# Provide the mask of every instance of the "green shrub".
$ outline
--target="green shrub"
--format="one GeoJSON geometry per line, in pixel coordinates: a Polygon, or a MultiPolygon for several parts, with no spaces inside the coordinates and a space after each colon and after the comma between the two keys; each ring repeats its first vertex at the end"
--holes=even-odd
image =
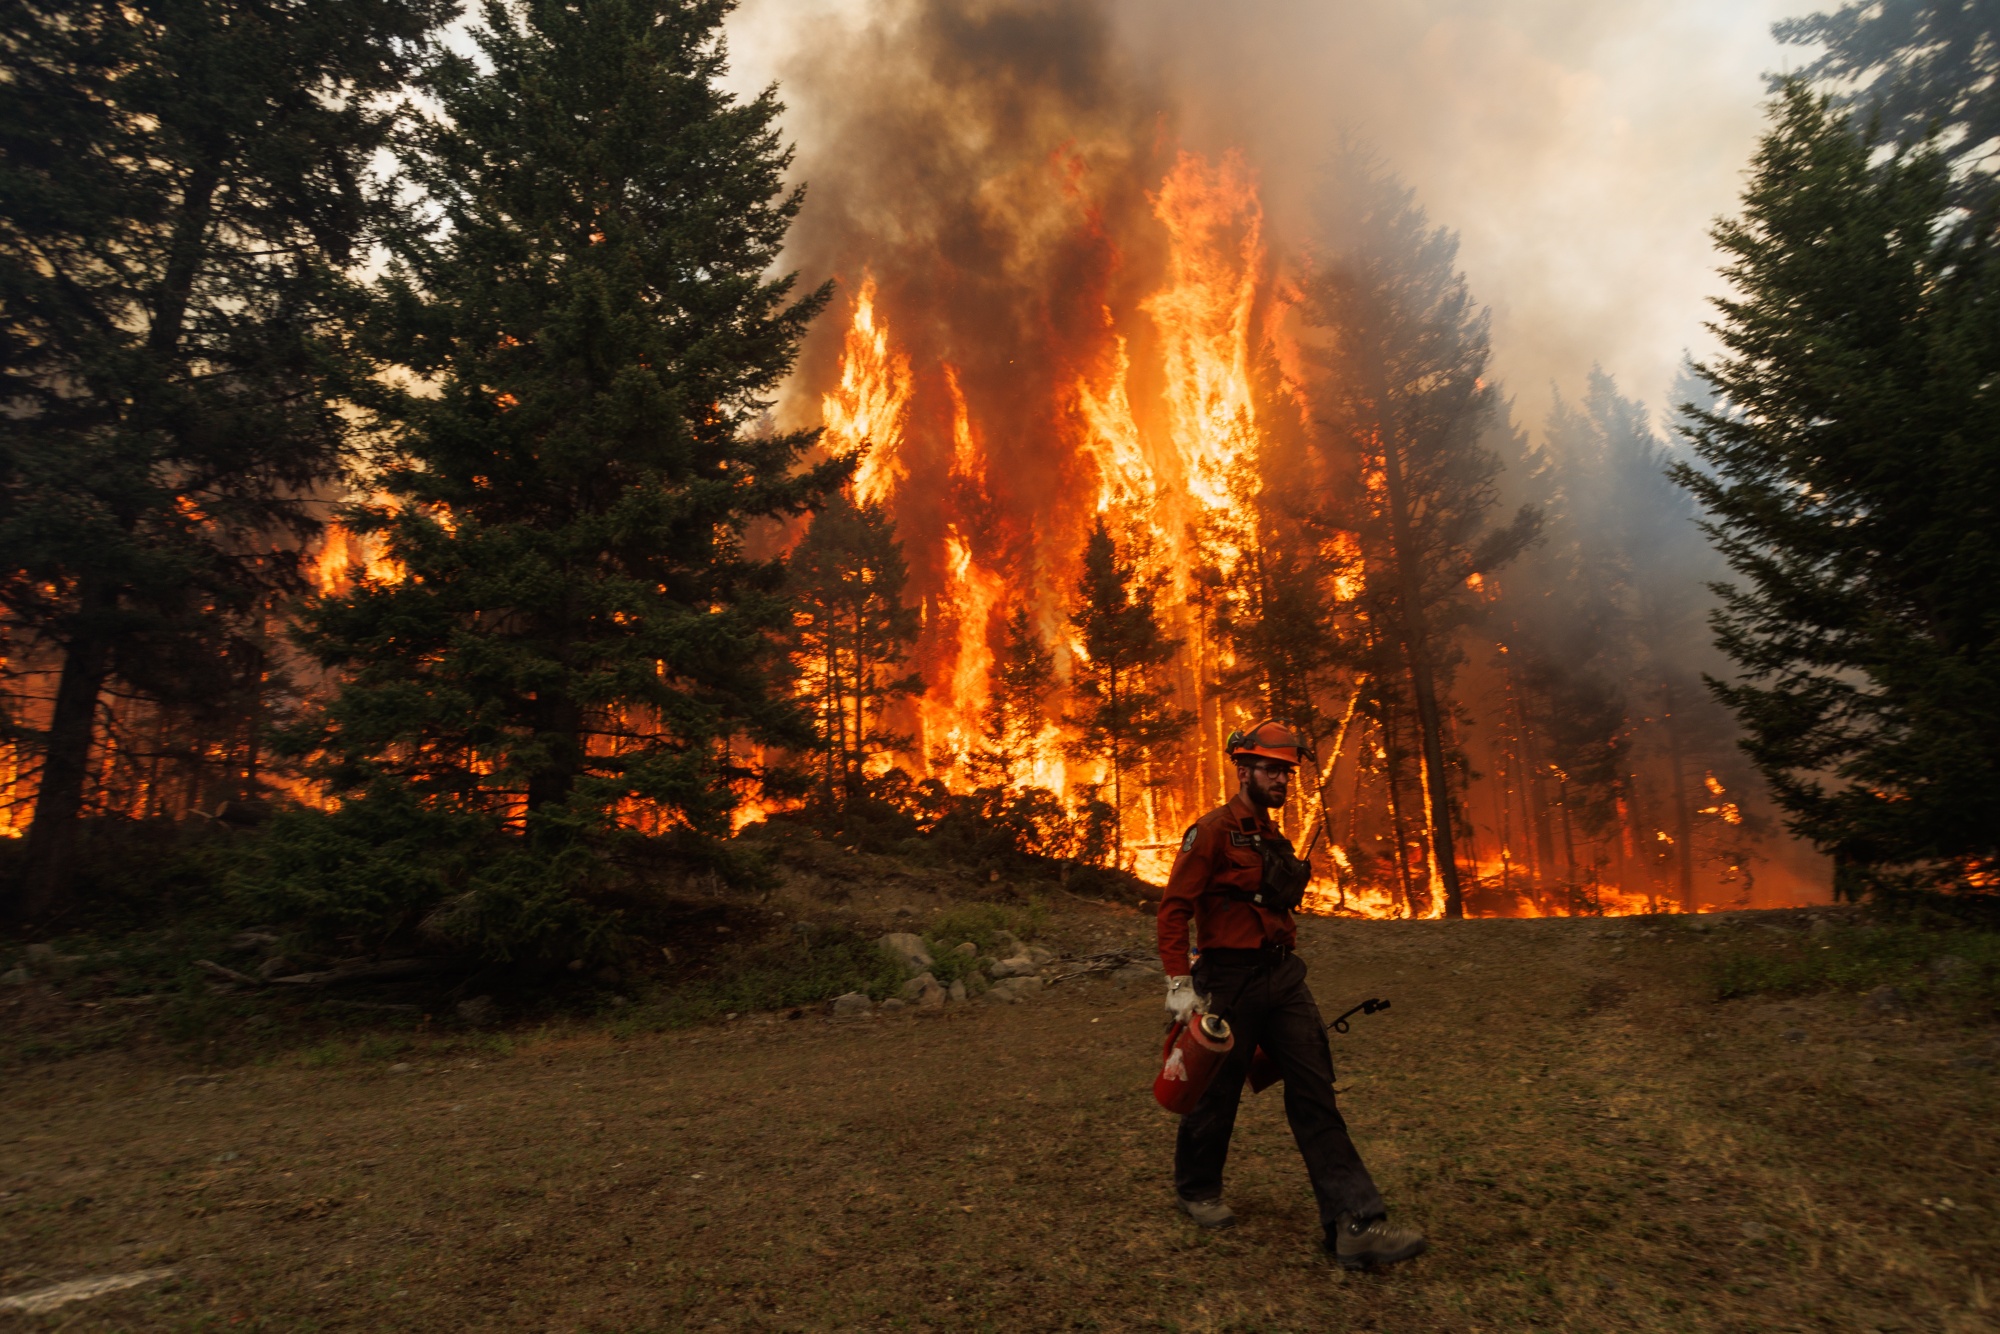
{"type": "Polygon", "coordinates": [[[1710,966],[1710,982],[1719,1000],[1762,994],[1793,994],[1822,990],[1863,991],[1890,984],[1914,998],[1926,997],[1990,1012],[2000,1000],[2000,933],[1969,929],[1933,929],[1905,923],[1844,925],[1830,931],[1732,944],[1710,966]]]}
{"type": "Polygon", "coordinates": [[[810,1006],[849,992],[861,991],[878,1000],[896,992],[907,978],[905,968],[874,941],[844,928],[789,932],[781,940],[765,942],[719,959],[700,975],[683,980],[652,1001],[628,1011],[612,1027],[619,1034],[684,1027],[729,1015],[810,1006]]]}

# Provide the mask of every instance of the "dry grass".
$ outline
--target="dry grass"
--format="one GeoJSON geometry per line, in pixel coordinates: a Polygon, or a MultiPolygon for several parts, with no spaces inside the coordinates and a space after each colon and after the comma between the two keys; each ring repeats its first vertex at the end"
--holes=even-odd
{"type": "MultiPolygon", "coordinates": [[[[1334,1040],[1345,1110],[1396,1212],[1431,1232],[1433,1252],[1386,1275],[1344,1275],[1318,1258],[1312,1203],[1275,1094],[1249,1102],[1232,1159],[1229,1197],[1244,1221],[1231,1234],[1197,1234],[1169,1209],[1170,1121],[1147,1096],[1159,1025],[1156,995],[1075,982],[1020,1008],[964,1007],[937,1019],[747,1023],[617,1041],[600,1033],[521,1034],[489,1051],[321,1049],[187,1083],[188,1068],[135,1053],[101,1053],[5,1071],[0,1104],[0,1295],[78,1277],[173,1264],[173,1282],[113,1294],[19,1324],[73,1329],[768,1330],[1989,1330],[2000,1298],[1995,1071],[1953,1060],[1994,1055],[1993,1031],[1941,1019],[1864,1020],[1853,997],[1714,1003],[1700,978],[1717,936],[1560,921],[1309,925],[1303,943],[1324,1010],[1387,994],[1395,1007],[1334,1040]]],[[[1070,930],[1143,936],[1147,923],[1133,915],[1068,923],[1070,930]]]]}

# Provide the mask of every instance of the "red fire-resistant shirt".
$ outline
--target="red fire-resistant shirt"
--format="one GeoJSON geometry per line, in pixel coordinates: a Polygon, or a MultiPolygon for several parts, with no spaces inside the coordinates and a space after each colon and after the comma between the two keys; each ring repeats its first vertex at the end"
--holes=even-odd
{"type": "Polygon", "coordinates": [[[1158,949],[1168,976],[1186,975],[1191,971],[1189,925],[1192,918],[1201,947],[1256,949],[1271,945],[1296,946],[1296,929],[1291,915],[1226,897],[1229,890],[1255,891],[1262,879],[1262,857],[1248,839],[1251,832],[1278,833],[1263,811],[1239,792],[1229,803],[1201,817],[1186,831],[1163,894],[1158,915],[1158,949]]]}

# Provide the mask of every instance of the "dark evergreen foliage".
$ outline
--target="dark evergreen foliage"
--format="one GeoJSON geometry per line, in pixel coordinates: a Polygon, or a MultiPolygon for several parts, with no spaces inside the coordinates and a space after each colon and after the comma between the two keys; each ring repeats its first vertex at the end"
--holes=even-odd
{"type": "Polygon", "coordinates": [[[1694,414],[1691,438],[1706,467],[1675,469],[1709,514],[1709,530],[1738,576],[1715,619],[1720,644],[1742,669],[1742,680],[1716,686],[1747,732],[1746,744],[1795,830],[1834,854],[1843,891],[1900,880],[1962,886],[2000,856],[2000,514],[2000,437],[1994,388],[2000,368],[2000,274],[1991,219],[1954,213],[1947,162],[1931,148],[1897,150],[1878,162],[1878,146],[1796,82],[1786,88],[1756,159],[1742,214],[1716,229],[1736,294],[1718,303],[1724,354],[1700,369],[1721,402],[1694,414]]]}
{"type": "Polygon", "coordinates": [[[266,665],[255,641],[273,595],[292,586],[302,545],[315,526],[305,500],[339,470],[346,428],[336,406],[359,369],[339,330],[353,303],[344,275],[386,206],[368,170],[394,119],[391,104],[429,32],[453,10],[444,0],[123,0],[11,4],[0,10],[0,352],[0,600],[28,648],[61,658],[53,716],[41,737],[40,790],[16,910],[42,914],[58,903],[67,883],[106,683],[163,703],[209,702],[254,684],[266,665]]]}
{"type": "Polygon", "coordinates": [[[1130,802],[1148,782],[1147,767],[1164,748],[1184,737],[1194,724],[1193,715],[1175,704],[1166,668],[1180,651],[1181,642],[1165,634],[1154,611],[1167,585],[1165,573],[1143,574],[1129,547],[1122,553],[1100,516],[1088,540],[1070,619],[1084,650],[1072,667],[1072,685],[1077,707],[1069,720],[1076,732],[1075,755],[1103,762],[1110,786],[1111,806],[1120,834],[1112,846],[1122,844],[1123,822],[1130,802]]]}
{"type": "Polygon", "coordinates": [[[1991,181],[1996,138],[2000,138],[2000,11],[1987,0],[1853,0],[1835,10],[1782,21],[1774,26],[1778,39],[1789,44],[1824,47],[1821,54],[1793,77],[1822,84],[1856,112],[1858,127],[1877,120],[1887,136],[1910,147],[1940,135],[1947,158],[1980,182],[1991,181]]]}
{"type": "Polygon", "coordinates": [[[439,110],[404,142],[405,169],[432,211],[393,237],[394,266],[379,288],[375,346],[413,385],[381,406],[394,438],[377,478],[381,502],[354,507],[351,522],[380,541],[397,571],[309,609],[300,640],[342,684],[309,735],[356,838],[373,838],[357,807],[412,803],[450,823],[471,815],[488,830],[486,862],[436,880],[458,892],[443,927],[496,953],[509,951],[509,912],[550,920],[601,876],[591,837],[617,829],[699,836],[725,833],[743,769],[731,741],[803,742],[807,731],[783,683],[781,567],[745,552],[747,526],[817,506],[847,471],[843,460],[801,467],[814,433],[766,434],[757,425],[825,291],[797,295],[792,278],[768,276],[800,197],[781,184],[788,157],[772,129],[780,108],[770,92],[740,104],[721,89],[723,0],[592,0],[512,5],[494,2],[474,36],[484,61],[449,54],[429,66],[424,85],[439,110]]]}
{"type": "Polygon", "coordinates": [[[793,664],[812,713],[816,740],[816,801],[827,815],[842,811],[868,793],[874,763],[910,741],[887,730],[884,714],[898,701],[923,691],[920,675],[899,671],[920,628],[917,611],[903,602],[908,571],[892,524],[879,504],[857,504],[841,493],[817,516],[791,557],[789,585],[793,664]]]}

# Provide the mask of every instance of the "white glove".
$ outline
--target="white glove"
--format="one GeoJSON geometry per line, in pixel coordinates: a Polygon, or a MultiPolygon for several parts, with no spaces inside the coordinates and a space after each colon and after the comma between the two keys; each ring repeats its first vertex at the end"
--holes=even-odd
{"type": "Polygon", "coordinates": [[[1169,977],[1167,983],[1166,1009],[1175,1021],[1185,1022],[1197,1006],[1197,998],[1191,976],[1181,975],[1169,977]]]}

